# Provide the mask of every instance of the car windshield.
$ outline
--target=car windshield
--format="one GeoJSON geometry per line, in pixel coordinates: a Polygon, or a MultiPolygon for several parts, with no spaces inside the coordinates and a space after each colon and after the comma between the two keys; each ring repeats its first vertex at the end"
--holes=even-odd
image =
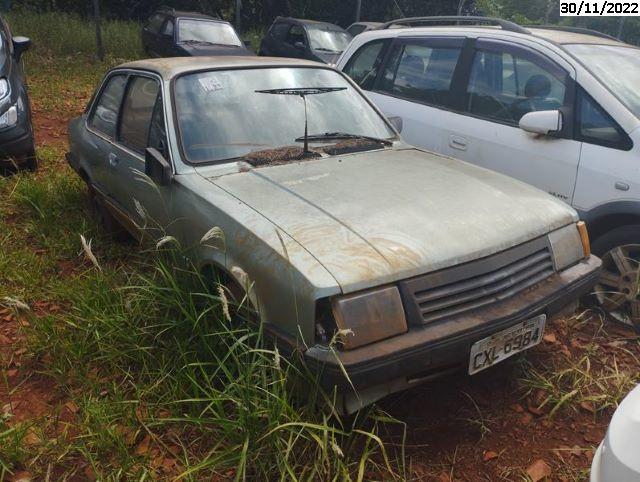
{"type": "MultiPolygon", "coordinates": [[[[287,68],[281,67],[199,72],[180,76],[175,83],[174,93],[179,131],[184,154],[189,162],[200,163],[236,159],[254,152],[293,146],[300,147],[305,129],[305,107],[303,99],[298,95],[280,95],[276,92],[266,93],[258,91],[289,89],[330,88],[334,91],[306,96],[308,119],[308,134],[342,133],[386,139],[395,138],[395,133],[357,90],[339,73],[328,69],[314,68],[287,68]]],[[[336,142],[327,140],[311,140],[315,142],[336,142]]]]}
{"type": "Polygon", "coordinates": [[[315,50],[320,50],[334,52],[343,52],[352,39],[352,36],[348,32],[339,30],[316,27],[307,27],[311,48],[315,50]]]}
{"type": "Polygon", "coordinates": [[[229,24],[218,22],[214,22],[199,20],[179,20],[178,41],[183,42],[200,42],[216,44],[239,46],[243,45],[235,31],[229,24]]]}
{"type": "Polygon", "coordinates": [[[602,84],[609,88],[633,113],[636,117],[640,118],[640,91],[637,87],[640,83],[640,52],[637,48],[606,45],[574,44],[566,46],[567,50],[577,57],[580,61],[598,77],[602,84]]]}

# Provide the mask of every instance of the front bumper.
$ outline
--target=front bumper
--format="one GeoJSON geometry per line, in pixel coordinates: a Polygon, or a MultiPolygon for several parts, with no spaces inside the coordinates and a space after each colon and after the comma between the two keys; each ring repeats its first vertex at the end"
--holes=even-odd
{"type": "Polygon", "coordinates": [[[17,123],[13,126],[0,130],[0,165],[12,165],[14,162],[18,164],[26,160],[27,157],[33,155],[34,147],[34,137],[29,114],[25,112],[18,115],[17,123]]]}
{"type": "MultiPolygon", "coordinates": [[[[596,282],[600,271],[601,261],[594,255],[575,265],[558,273],[531,288],[513,297],[484,308],[465,313],[459,316],[418,327],[411,327],[407,333],[348,351],[334,350],[318,345],[309,348],[305,353],[307,362],[321,372],[320,379],[323,386],[329,388],[337,387],[338,391],[348,391],[352,386],[359,390],[387,384],[398,389],[441,374],[445,374],[467,365],[471,347],[477,341],[537,315],[545,314],[549,317],[559,312],[564,307],[590,291],[596,282]]],[[[387,393],[397,390],[390,388],[387,393]]]]}

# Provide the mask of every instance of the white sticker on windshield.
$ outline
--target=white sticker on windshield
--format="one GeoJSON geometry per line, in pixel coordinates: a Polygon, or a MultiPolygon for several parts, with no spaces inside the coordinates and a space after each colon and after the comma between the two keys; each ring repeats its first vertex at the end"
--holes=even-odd
{"type": "Polygon", "coordinates": [[[202,87],[205,92],[213,92],[223,90],[223,86],[219,81],[214,78],[210,77],[204,78],[199,78],[199,81],[202,87]]]}

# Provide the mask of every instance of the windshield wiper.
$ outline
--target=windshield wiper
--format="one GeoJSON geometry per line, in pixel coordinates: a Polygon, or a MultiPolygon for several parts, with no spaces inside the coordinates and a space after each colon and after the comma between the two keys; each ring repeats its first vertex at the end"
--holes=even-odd
{"type": "Polygon", "coordinates": [[[315,48],[315,50],[320,51],[334,53],[341,53],[341,51],[339,50],[335,50],[322,47],[317,47],[319,48],[315,48]]]}
{"type": "MultiPolygon", "coordinates": [[[[378,138],[370,136],[349,133],[343,132],[326,132],[321,134],[313,134],[306,136],[306,139],[311,141],[318,140],[329,140],[352,139],[362,139],[383,144],[384,145],[389,146],[393,144],[393,140],[378,138]]],[[[300,137],[294,140],[298,142],[305,140],[305,137],[300,137]]]]}
{"type": "Polygon", "coordinates": [[[304,135],[301,139],[304,140],[303,154],[308,154],[311,152],[308,148],[308,126],[307,105],[306,96],[311,95],[316,95],[347,90],[347,87],[307,87],[305,88],[283,88],[260,90],[255,90],[256,93],[278,95],[291,95],[298,96],[303,99],[305,116],[304,135]]]}

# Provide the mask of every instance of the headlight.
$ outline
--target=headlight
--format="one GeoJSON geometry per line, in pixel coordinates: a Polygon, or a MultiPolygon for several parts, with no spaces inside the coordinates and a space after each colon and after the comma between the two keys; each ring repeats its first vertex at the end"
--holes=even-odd
{"type": "Polygon", "coordinates": [[[353,349],[364,345],[406,332],[407,326],[403,306],[398,289],[394,286],[384,287],[335,298],[332,303],[332,310],[337,327],[341,334],[340,339],[345,350],[353,349]]]}
{"type": "Polygon", "coordinates": [[[18,117],[17,107],[13,104],[0,118],[0,129],[9,127],[13,126],[17,123],[18,117]]]}
{"type": "Polygon", "coordinates": [[[583,234],[586,235],[586,228],[579,226],[584,226],[583,222],[571,224],[565,227],[552,232],[548,236],[549,241],[551,248],[556,271],[562,270],[576,263],[590,254],[588,247],[588,236],[586,246],[583,242],[583,234]]]}
{"type": "Polygon", "coordinates": [[[6,78],[0,78],[0,100],[3,99],[9,95],[10,91],[10,87],[9,83],[6,78]]]}

